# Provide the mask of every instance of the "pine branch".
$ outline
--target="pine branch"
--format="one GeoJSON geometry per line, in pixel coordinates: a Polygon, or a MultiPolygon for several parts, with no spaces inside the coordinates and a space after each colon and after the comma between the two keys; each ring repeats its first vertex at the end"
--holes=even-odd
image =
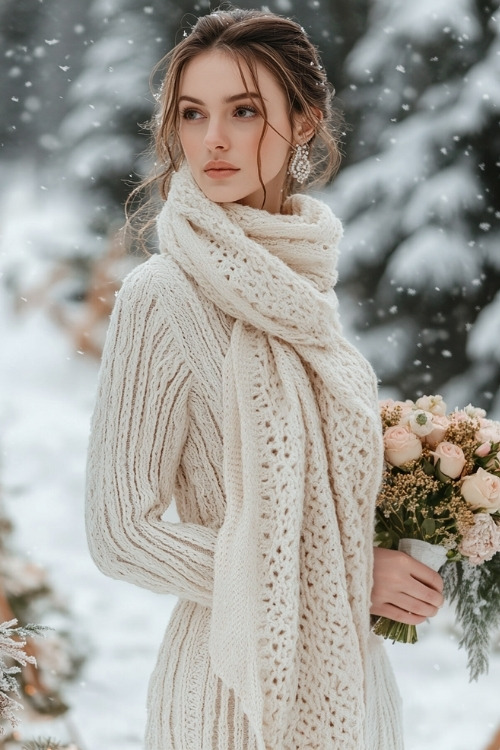
{"type": "Polygon", "coordinates": [[[72,745],[62,744],[54,739],[50,738],[40,738],[30,741],[23,746],[22,750],[77,750],[76,746],[72,745]]]}
{"type": "Polygon", "coordinates": [[[458,646],[466,650],[470,681],[477,680],[480,675],[488,671],[490,644],[493,631],[500,627],[500,552],[490,560],[476,567],[464,561],[446,564],[442,570],[444,581],[446,598],[455,605],[457,622],[462,629],[462,635],[458,646]]]}
{"type": "MultiPolygon", "coordinates": [[[[40,635],[49,628],[44,626],[29,624],[22,627],[16,627],[17,623],[15,618],[0,625],[0,718],[9,722],[14,728],[18,723],[16,713],[22,706],[17,699],[19,695],[19,685],[17,677],[21,670],[19,665],[24,666],[28,664],[36,665],[36,658],[25,653],[26,639],[31,636],[40,635]],[[9,661],[14,663],[9,665],[9,661]]],[[[0,725],[0,736],[4,733],[4,729],[0,725]]]]}

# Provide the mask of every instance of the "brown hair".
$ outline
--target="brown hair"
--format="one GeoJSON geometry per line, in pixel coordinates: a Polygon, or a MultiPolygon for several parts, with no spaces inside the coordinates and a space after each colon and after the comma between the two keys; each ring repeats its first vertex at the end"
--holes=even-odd
{"type": "MultiPolygon", "coordinates": [[[[310,184],[323,184],[335,174],[340,162],[339,140],[341,117],[332,107],[334,89],[328,82],[316,48],[298,23],[269,12],[231,8],[227,10],[217,10],[199,18],[191,30],[158,64],[153,71],[152,76],[166,68],[157,103],[157,110],[149,124],[153,139],[152,150],[155,162],[154,172],[133,189],[126,202],[127,228],[135,218],[140,219],[139,239],[144,248],[147,233],[154,225],[154,192],[158,193],[163,200],[167,197],[171,176],[181,166],[183,155],[178,135],[179,117],[177,102],[181,75],[186,65],[199,54],[211,50],[221,50],[233,57],[244,79],[241,63],[246,65],[258,93],[256,63],[262,64],[273,74],[287,96],[292,127],[294,115],[303,115],[314,127],[314,135],[310,142],[312,166],[310,184]],[[130,209],[137,201],[142,205],[131,213],[130,209]],[[148,201],[143,200],[144,191],[149,195],[148,201]]],[[[284,199],[298,186],[289,174],[284,189],[284,199]]],[[[261,98],[257,104],[264,120],[261,143],[268,125],[264,103],[261,98]]],[[[260,176],[260,148],[259,144],[258,164],[260,176]]],[[[265,187],[261,180],[265,201],[265,187]]]]}

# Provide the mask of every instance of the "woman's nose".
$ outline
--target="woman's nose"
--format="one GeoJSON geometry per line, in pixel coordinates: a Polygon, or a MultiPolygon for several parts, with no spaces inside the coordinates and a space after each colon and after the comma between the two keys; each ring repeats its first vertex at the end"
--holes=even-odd
{"type": "Polygon", "coordinates": [[[228,145],[228,138],[222,123],[219,118],[210,118],[205,135],[204,142],[209,150],[222,149],[227,149],[228,145]]]}

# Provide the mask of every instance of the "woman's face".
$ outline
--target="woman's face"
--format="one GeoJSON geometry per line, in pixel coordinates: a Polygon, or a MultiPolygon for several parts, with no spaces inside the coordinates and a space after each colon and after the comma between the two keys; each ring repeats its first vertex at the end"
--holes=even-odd
{"type": "Polygon", "coordinates": [[[272,74],[261,64],[257,62],[256,71],[260,94],[266,105],[268,125],[260,149],[262,179],[266,187],[266,201],[262,207],[264,196],[260,180],[257,157],[259,144],[264,126],[264,119],[257,111],[251,97],[247,94],[242,79],[242,72],[245,77],[246,88],[253,94],[260,108],[259,92],[255,92],[250,74],[243,61],[241,74],[236,61],[222,51],[213,50],[199,54],[185,66],[180,82],[178,106],[179,110],[179,135],[184,154],[196,182],[207,197],[217,203],[236,202],[278,213],[281,206],[281,192],[285,181],[290,153],[290,143],[295,143],[295,135],[290,125],[288,102],[282,89],[272,74]]]}

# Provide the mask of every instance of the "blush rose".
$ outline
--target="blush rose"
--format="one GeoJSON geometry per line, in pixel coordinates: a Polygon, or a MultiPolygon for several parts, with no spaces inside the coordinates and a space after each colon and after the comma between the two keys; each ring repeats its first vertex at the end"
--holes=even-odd
{"type": "Polygon", "coordinates": [[[500,511],[500,478],[488,472],[480,467],[476,473],[465,477],[462,484],[461,490],[461,494],[472,509],[481,509],[491,513],[500,511]]]}
{"type": "Polygon", "coordinates": [[[387,429],[384,435],[385,459],[392,465],[398,467],[404,464],[419,459],[422,453],[422,446],[420,441],[416,435],[406,426],[397,425],[387,429]]]}
{"type": "Polygon", "coordinates": [[[465,465],[466,460],[462,449],[458,446],[450,442],[440,442],[432,453],[435,464],[439,459],[441,472],[450,478],[455,479],[459,477],[465,465]]]}
{"type": "Polygon", "coordinates": [[[492,447],[490,442],[484,442],[476,449],[475,454],[479,457],[484,457],[488,455],[491,451],[492,447]]]}

